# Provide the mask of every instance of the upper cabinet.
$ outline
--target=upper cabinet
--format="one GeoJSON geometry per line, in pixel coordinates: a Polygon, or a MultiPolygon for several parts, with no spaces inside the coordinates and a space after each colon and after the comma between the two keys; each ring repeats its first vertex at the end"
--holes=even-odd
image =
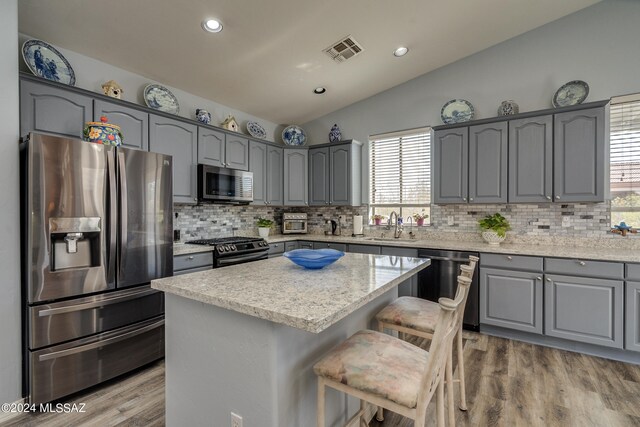
{"type": "Polygon", "coordinates": [[[310,198],[310,205],[357,206],[361,205],[361,178],[362,144],[356,141],[347,141],[347,142],[309,149],[309,164],[310,184],[309,188],[310,198]]]}
{"type": "Polygon", "coordinates": [[[269,205],[284,205],[284,187],[283,158],[283,148],[276,147],[269,145],[267,147],[267,172],[266,187],[267,201],[269,205]]]}
{"type": "Polygon", "coordinates": [[[289,206],[308,206],[308,149],[284,149],[284,205],[289,206]]]}
{"type": "Polygon", "coordinates": [[[121,127],[123,146],[127,148],[131,148],[145,151],[149,151],[149,140],[148,136],[149,122],[149,114],[145,112],[114,103],[96,99],[94,103],[93,121],[100,121],[100,116],[106,116],[109,123],[117,125],[121,127]]]}
{"type": "Polygon", "coordinates": [[[84,123],[93,120],[93,101],[91,97],[43,83],[39,83],[27,80],[21,80],[20,91],[21,136],[25,136],[30,132],[39,132],[74,138],[83,138],[84,123]]]}
{"type": "Polygon", "coordinates": [[[255,141],[249,141],[249,171],[253,173],[253,189],[254,199],[251,204],[256,205],[281,205],[284,203],[283,196],[283,149],[279,147],[275,147],[267,144],[255,141]]]}
{"type": "Polygon", "coordinates": [[[607,140],[606,130],[606,100],[583,105],[542,111],[546,114],[525,113],[515,116],[475,121],[475,125],[451,125],[435,127],[432,136],[432,180],[433,200],[434,204],[478,203],[604,202],[606,184],[605,180],[607,140]]]}
{"type": "Polygon", "coordinates": [[[173,202],[195,204],[197,201],[197,184],[196,180],[198,136],[198,126],[180,121],[151,114],[149,118],[149,143],[150,151],[173,156],[173,202]]]}
{"type": "Polygon", "coordinates": [[[208,128],[200,127],[198,141],[198,163],[219,167],[224,167],[241,170],[249,170],[249,140],[240,136],[225,134],[224,132],[213,130],[208,128]]]}

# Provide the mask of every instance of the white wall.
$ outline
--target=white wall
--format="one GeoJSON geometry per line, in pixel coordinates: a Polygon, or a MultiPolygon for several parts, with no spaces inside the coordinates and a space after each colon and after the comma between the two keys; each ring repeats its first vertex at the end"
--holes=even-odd
{"type": "MultiPolygon", "coordinates": [[[[93,58],[56,46],[72,65],[76,76],[76,86],[85,89],[102,93],[101,85],[108,80],[116,80],[124,89],[123,99],[137,104],[144,105],[143,90],[150,83],[161,83],[114,66],[93,58]]],[[[218,126],[229,114],[233,115],[241,126],[242,133],[246,133],[246,121],[256,121],[264,127],[267,133],[267,140],[281,142],[280,134],[283,127],[266,120],[226,106],[170,86],[166,85],[176,97],[180,106],[180,116],[194,119],[196,108],[204,108],[212,114],[212,124],[218,126]]],[[[20,48],[25,40],[32,38],[28,35],[20,34],[20,48]]],[[[21,59],[20,64],[21,70],[28,71],[28,69],[21,59]]],[[[99,58],[101,47],[97,46],[95,57],[99,58]]],[[[224,84],[224,82],[213,82],[210,84],[224,84]]]]}
{"type": "MultiPolygon", "coordinates": [[[[577,79],[586,81],[591,86],[587,102],[640,91],[640,51],[638,45],[640,38],[640,0],[606,0],[599,3],[417,78],[303,125],[310,138],[311,144],[326,143],[331,126],[336,123],[341,127],[343,139],[354,139],[365,142],[374,134],[441,124],[440,109],[445,102],[454,98],[465,98],[475,106],[476,118],[494,117],[501,100],[512,99],[519,104],[521,112],[550,108],[552,95],[565,82],[577,79]]],[[[364,179],[363,200],[368,201],[368,179],[364,179]]],[[[368,178],[368,155],[364,155],[364,176],[368,178]]]]}
{"type": "Polygon", "coordinates": [[[0,269],[2,277],[0,283],[0,403],[16,402],[21,396],[21,320],[19,230],[19,156],[18,151],[19,129],[18,58],[16,47],[18,40],[18,23],[17,0],[1,0],[0,5],[0,86],[0,161],[0,181],[3,187],[0,199],[0,234],[2,241],[0,248],[0,269]]]}

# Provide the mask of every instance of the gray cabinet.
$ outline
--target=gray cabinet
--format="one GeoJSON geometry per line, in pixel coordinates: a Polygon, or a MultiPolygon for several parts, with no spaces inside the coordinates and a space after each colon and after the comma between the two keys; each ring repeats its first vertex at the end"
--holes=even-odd
{"type": "Polygon", "coordinates": [[[249,140],[238,136],[225,134],[224,132],[214,130],[207,128],[199,127],[198,150],[198,162],[204,164],[219,167],[224,167],[241,170],[248,170],[249,166],[249,140]]]}
{"type": "Polygon", "coordinates": [[[507,145],[508,141],[507,122],[498,122],[489,124],[473,126],[469,127],[469,187],[468,199],[470,203],[507,203],[507,145]]]}
{"type": "Polygon", "coordinates": [[[480,268],[480,323],[524,331],[539,334],[543,333],[543,286],[541,273],[487,268],[480,268]]]}
{"type": "Polygon", "coordinates": [[[349,244],[348,247],[347,251],[351,253],[372,254],[379,255],[381,250],[380,246],[370,245],[353,244],[349,244]]]}
{"type": "Polygon", "coordinates": [[[313,249],[313,242],[309,241],[299,241],[298,244],[299,248],[302,249],[313,249]]]}
{"type": "Polygon", "coordinates": [[[361,202],[361,178],[362,144],[356,141],[347,141],[349,142],[313,148],[309,149],[310,205],[360,206],[361,202]]]}
{"type": "Polygon", "coordinates": [[[22,79],[20,86],[20,108],[21,136],[25,136],[30,132],[37,132],[53,134],[73,138],[82,138],[84,123],[93,120],[93,98],[55,87],[22,79]]]}
{"type": "Polygon", "coordinates": [[[283,192],[284,188],[283,183],[283,149],[278,147],[268,146],[267,149],[267,164],[266,187],[267,203],[270,205],[284,205],[284,197],[283,192]]]}
{"type": "Polygon", "coordinates": [[[293,250],[299,249],[299,244],[297,241],[293,241],[291,242],[285,242],[285,244],[284,251],[287,252],[293,250]]]}
{"type": "Polygon", "coordinates": [[[554,116],[554,201],[559,202],[597,202],[604,201],[605,183],[605,160],[606,156],[604,108],[596,108],[558,114],[554,116]]]}
{"type": "Polygon", "coordinates": [[[313,249],[333,249],[345,252],[347,251],[347,245],[342,243],[320,242],[313,242],[313,249]]]}
{"type": "Polygon", "coordinates": [[[178,275],[201,271],[208,270],[213,268],[213,252],[204,252],[202,253],[186,254],[174,256],[174,275],[178,275]]]}
{"type": "Polygon", "coordinates": [[[100,121],[100,116],[106,116],[109,123],[120,126],[122,134],[123,144],[124,147],[145,151],[149,151],[149,139],[148,135],[149,125],[149,114],[145,112],[114,103],[96,99],[94,102],[93,115],[94,121],[100,121]]]}
{"type": "Polygon", "coordinates": [[[640,282],[626,282],[625,315],[625,349],[636,351],[640,351],[640,282]]]}
{"type": "Polygon", "coordinates": [[[623,292],[624,286],[622,280],[613,280],[597,279],[582,277],[547,274],[545,278],[545,334],[551,336],[593,344],[618,348],[623,348],[623,292]]]}
{"type": "Polygon", "coordinates": [[[283,149],[254,141],[250,141],[249,146],[249,169],[253,174],[253,190],[254,196],[253,205],[283,205],[283,149]]]}
{"type": "Polygon", "coordinates": [[[289,206],[304,206],[308,205],[308,150],[304,149],[284,149],[284,205],[289,206]]]}
{"type": "Polygon", "coordinates": [[[225,153],[225,167],[240,170],[248,170],[248,153],[249,139],[238,136],[226,134],[225,153]]]}
{"type": "Polygon", "coordinates": [[[509,180],[508,199],[509,203],[551,202],[553,191],[553,118],[551,115],[509,121],[509,180]]]}
{"type": "Polygon", "coordinates": [[[270,243],[269,246],[268,257],[271,258],[282,256],[285,250],[285,244],[284,242],[280,242],[278,243],[270,243]]]}
{"type": "Polygon", "coordinates": [[[198,131],[198,126],[161,116],[149,115],[149,150],[154,152],[173,156],[173,202],[195,204],[197,201],[197,187],[196,178],[198,131]]]}
{"type": "MultiPolygon", "coordinates": [[[[398,289],[398,296],[409,296],[418,297],[418,276],[417,274],[410,277],[410,278],[399,284],[398,289]]],[[[413,248],[406,248],[383,246],[381,248],[381,255],[386,255],[396,257],[418,257],[418,250],[413,248]]],[[[391,259],[391,263],[397,262],[397,259],[391,259]]]]}
{"type": "Polygon", "coordinates": [[[433,157],[432,168],[433,177],[432,182],[433,202],[437,204],[458,203],[466,203],[468,195],[468,127],[434,131],[432,137],[432,153],[433,157]]]}

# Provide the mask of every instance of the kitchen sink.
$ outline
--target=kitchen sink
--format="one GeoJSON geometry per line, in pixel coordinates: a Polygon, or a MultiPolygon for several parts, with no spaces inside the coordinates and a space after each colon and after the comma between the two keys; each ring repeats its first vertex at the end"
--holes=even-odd
{"type": "Polygon", "coordinates": [[[395,238],[381,238],[372,237],[368,238],[364,238],[364,240],[369,241],[376,241],[393,242],[402,241],[400,242],[408,241],[407,239],[395,238]]]}

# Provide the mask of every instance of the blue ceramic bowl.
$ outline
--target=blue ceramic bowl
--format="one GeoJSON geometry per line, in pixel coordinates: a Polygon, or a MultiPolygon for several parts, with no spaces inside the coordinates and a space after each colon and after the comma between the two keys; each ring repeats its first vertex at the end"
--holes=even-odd
{"type": "Polygon", "coordinates": [[[316,250],[306,249],[298,249],[283,253],[285,257],[286,257],[296,264],[307,269],[320,269],[335,262],[344,255],[344,252],[332,249],[320,249],[316,250]]]}

